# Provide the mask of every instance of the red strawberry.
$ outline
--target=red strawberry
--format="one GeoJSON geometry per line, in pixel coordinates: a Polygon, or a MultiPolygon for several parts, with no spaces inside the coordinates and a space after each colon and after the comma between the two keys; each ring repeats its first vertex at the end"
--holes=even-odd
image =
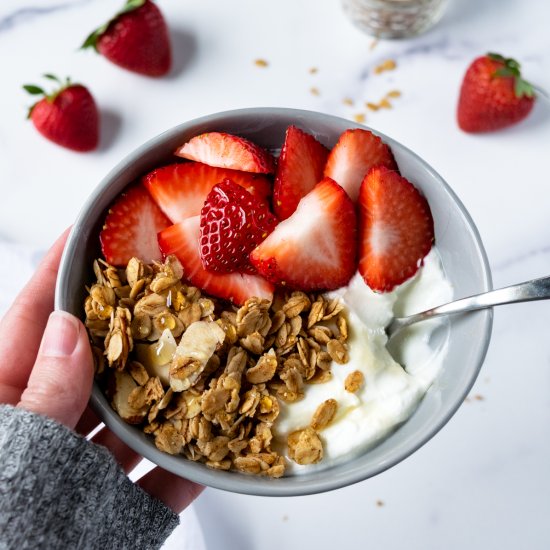
{"type": "Polygon", "coordinates": [[[273,296],[273,286],[264,279],[256,275],[236,273],[226,274],[217,274],[206,271],[202,264],[199,251],[200,225],[200,216],[194,216],[167,228],[159,233],[158,240],[161,250],[164,255],[174,254],[182,264],[185,275],[191,284],[214,296],[232,301],[234,304],[241,305],[249,298],[254,296],[271,300],[273,296]]]}
{"type": "Polygon", "coordinates": [[[90,34],[81,48],[92,47],[113,63],[128,70],[149,76],[164,76],[171,68],[171,48],[167,26],[162,14],[157,6],[149,0],[127,0],[125,6],[107,23],[90,34]]]}
{"type": "Polygon", "coordinates": [[[353,201],[357,200],[361,183],[364,177],[373,166],[382,165],[397,171],[397,166],[390,148],[377,136],[370,131],[359,129],[349,129],[342,133],[328,158],[324,173],[324,177],[329,177],[341,185],[353,201]]]}
{"type": "Polygon", "coordinates": [[[286,132],[285,141],[278,161],[273,194],[273,204],[275,212],[280,219],[286,219],[294,212],[301,198],[311,191],[316,184],[322,179],[324,167],[329,153],[328,149],[321,144],[312,136],[291,125],[286,132]]]}
{"type": "Polygon", "coordinates": [[[201,230],[200,245],[200,253],[203,265],[207,270],[221,273],[240,272],[255,273],[249,262],[249,253],[271,233],[277,224],[277,220],[265,204],[228,178],[213,188],[208,195],[201,211],[200,226],[201,230]]]}
{"type": "Polygon", "coordinates": [[[267,204],[271,189],[271,182],[264,176],[220,168],[211,167],[201,163],[193,162],[177,163],[155,169],[143,178],[143,183],[157,204],[173,223],[177,223],[188,217],[199,215],[208,194],[215,185],[227,178],[244,188],[261,201],[267,204]]]}
{"type": "Polygon", "coordinates": [[[356,270],[356,219],[354,205],[343,189],[330,178],[325,178],[319,183],[300,202],[295,212],[288,218],[280,223],[275,229],[250,255],[251,262],[261,274],[273,283],[304,291],[331,290],[346,285],[356,270]]]}
{"type": "Polygon", "coordinates": [[[147,263],[163,258],[157,240],[157,234],[170,225],[170,221],[164,215],[143,186],[139,185],[129,189],[121,195],[109,210],[103,229],[100,234],[100,240],[104,257],[110,264],[118,266],[125,266],[132,257],[136,257],[147,263]]]}
{"type": "Polygon", "coordinates": [[[533,107],[535,99],[534,90],[530,84],[521,79],[520,66],[518,62],[513,59],[505,58],[498,54],[490,53],[474,60],[467,70],[462,83],[457,113],[458,123],[461,129],[467,132],[483,132],[497,130],[515,124],[526,117],[533,107]]]}
{"type": "Polygon", "coordinates": [[[434,240],[434,229],[432,215],[427,201],[413,185],[394,171],[381,166],[372,169],[362,183],[359,196],[359,271],[371,289],[381,292],[391,291],[395,287],[414,275],[422,263],[423,259],[430,250],[434,240]]]}
{"type": "Polygon", "coordinates": [[[71,84],[68,78],[64,84],[56,77],[52,75],[44,75],[45,77],[55,81],[60,85],[59,89],[48,95],[42,88],[32,85],[25,85],[24,89],[34,95],[43,95],[44,97],[32,106],[28,116],[42,135],[61,146],[77,151],[83,152],[92,150],[97,147],[99,139],[99,116],[97,107],[93,97],[85,87],[79,84],[71,84]]]}
{"type": "Polygon", "coordinates": [[[260,173],[273,173],[275,168],[275,161],[271,154],[247,139],[221,132],[211,132],[196,136],[177,149],[175,154],[180,157],[204,163],[210,166],[226,168],[247,172],[260,173]]]}

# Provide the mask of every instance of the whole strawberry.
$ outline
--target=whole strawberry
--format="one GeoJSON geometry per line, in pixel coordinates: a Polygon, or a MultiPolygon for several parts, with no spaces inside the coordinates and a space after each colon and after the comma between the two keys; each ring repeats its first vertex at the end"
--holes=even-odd
{"type": "Polygon", "coordinates": [[[42,135],[59,145],[80,152],[90,151],[97,147],[99,139],[99,113],[94,99],[85,86],[71,83],[68,77],[64,83],[54,76],[49,74],[44,77],[58,82],[59,88],[48,95],[40,86],[30,85],[22,86],[26,91],[33,95],[40,95],[45,96],[30,108],[28,116],[42,135]]]}
{"type": "Polygon", "coordinates": [[[505,58],[499,54],[489,53],[487,55],[477,58],[469,67],[464,77],[460,93],[457,114],[458,123],[461,129],[467,132],[477,133],[497,130],[514,124],[527,117],[533,106],[535,99],[533,87],[527,82],[521,78],[520,65],[515,59],[505,58]]]}
{"type": "Polygon", "coordinates": [[[165,75],[171,68],[171,49],[167,25],[162,14],[156,5],[149,0],[127,0],[126,5],[107,23],[90,34],[83,44],[82,49],[92,47],[115,64],[131,71],[153,77],[165,75]]]}

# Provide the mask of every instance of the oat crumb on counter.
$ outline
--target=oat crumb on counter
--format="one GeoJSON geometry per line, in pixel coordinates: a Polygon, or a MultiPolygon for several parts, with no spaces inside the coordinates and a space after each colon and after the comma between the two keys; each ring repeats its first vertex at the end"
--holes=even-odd
{"type": "Polygon", "coordinates": [[[395,60],[391,59],[388,59],[378,65],[374,68],[374,73],[376,74],[380,74],[387,71],[395,70],[397,66],[397,64],[395,60]]]}

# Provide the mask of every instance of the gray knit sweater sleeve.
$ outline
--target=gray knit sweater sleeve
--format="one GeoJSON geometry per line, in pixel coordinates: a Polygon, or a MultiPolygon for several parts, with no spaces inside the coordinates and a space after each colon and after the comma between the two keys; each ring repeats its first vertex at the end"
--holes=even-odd
{"type": "Polygon", "coordinates": [[[178,516],[159,501],[151,497],[130,481],[107,449],[89,442],[51,419],[6,405],[0,405],[0,550],[23,549],[144,549],[159,548],[178,523],[178,516]]]}

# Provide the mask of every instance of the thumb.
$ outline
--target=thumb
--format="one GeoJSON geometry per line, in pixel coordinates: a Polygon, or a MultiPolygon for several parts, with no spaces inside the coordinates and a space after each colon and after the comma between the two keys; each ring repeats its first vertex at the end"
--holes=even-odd
{"type": "Polygon", "coordinates": [[[87,404],[90,396],[93,378],[93,359],[85,328],[81,321],[72,315],[62,311],[54,311],[50,316],[43,335],[38,355],[28,381],[27,387],[23,393],[18,406],[39,414],[45,415],[71,428],[75,427],[87,404]]]}

